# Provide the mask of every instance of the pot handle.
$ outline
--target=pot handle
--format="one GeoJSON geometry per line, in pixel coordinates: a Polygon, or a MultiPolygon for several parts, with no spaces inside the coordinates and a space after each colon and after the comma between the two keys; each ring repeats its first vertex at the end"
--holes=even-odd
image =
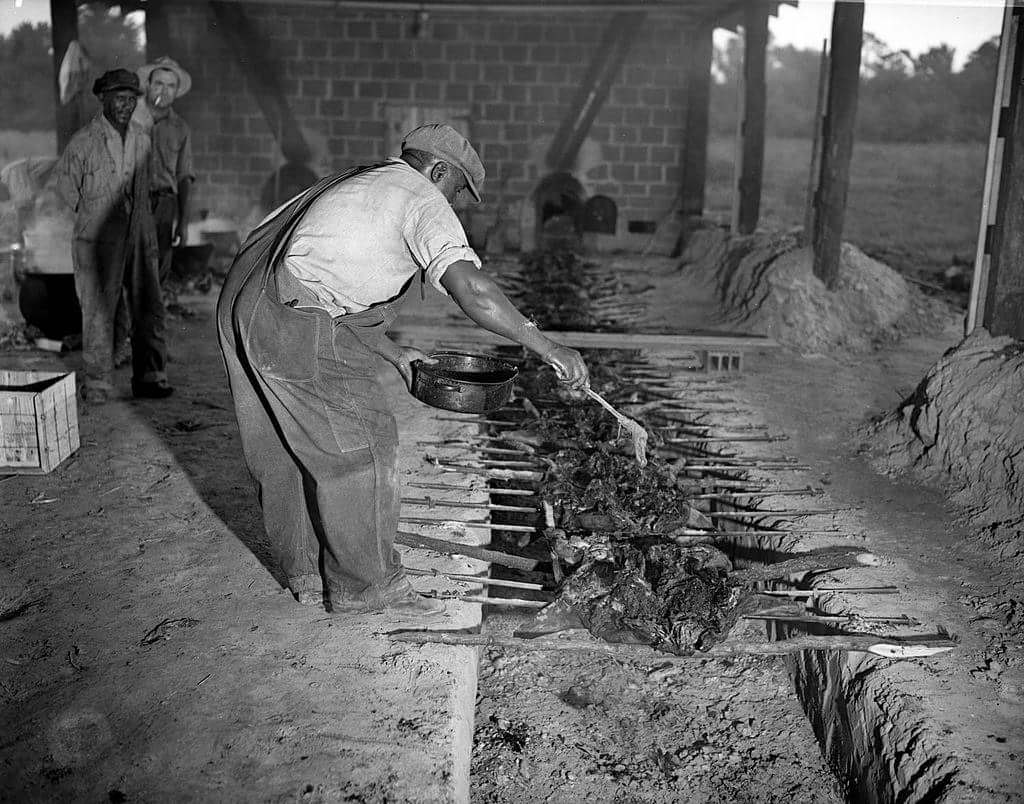
{"type": "Polygon", "coordinates": [[[446,381],[435,376],[432,380],[432,384],[442,389],[459,393],[463,393],[463,387],[454,382],[446,381]]]}

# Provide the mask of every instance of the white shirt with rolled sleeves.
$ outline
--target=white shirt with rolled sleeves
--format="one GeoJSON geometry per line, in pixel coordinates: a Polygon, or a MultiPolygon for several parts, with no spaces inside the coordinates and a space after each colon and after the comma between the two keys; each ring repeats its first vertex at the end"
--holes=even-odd
{"type": "Polygon", "coordinates": [[[284,251],[283,265],[333,317],[358,312],[397,296],[411,277],[422,270],[428,283],[447,295],[439,281],[451,263],[468,260],[479,268],[482,261],[469,245],[464,229],[444,195],[424,176],[400,159],[394,159],[379,167],[345,180],[317,199],[303,216],[284,251]]]}

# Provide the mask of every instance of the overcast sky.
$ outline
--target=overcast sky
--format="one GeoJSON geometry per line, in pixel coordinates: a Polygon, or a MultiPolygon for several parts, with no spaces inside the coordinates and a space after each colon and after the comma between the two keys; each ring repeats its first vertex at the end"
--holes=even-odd
{"type": "MultiPolygon", "coordinates": [[[[958,70],[969,53],[980,44],[1000,32],[1003,3],[999,0],[904,0],[898,3],[887,0],[866,0],[865,28],[896,49],[905,49],[916,55],[942,43],[950,44],[957,52],[955,63],[958,70]]],[[[778,17],[771,21],[771,30],[777,43],[817,49],[830,32],[832,7],[832,0],[800,0],[798,9],[783,5],[778,17]]],[[[49,21],[49,0],[0,0],[0,32],[5,33],[22,21],[49,21]]]]}
{"type": "MultiPolygon", "coordinates": [[[[865,6],[864,29],[874,34],[895,49],[905,49],[916,55],[945,42],[956,49],[955,68],[959,69],[969,54],[983,42],[1000,33],[1004,6],[1001,0],[906,0],[898,3],[886,0],[867,0],[865,6]]],[[[781,6],[778,18],[770,20],[770,28],[776,42],[804,48],[820,49],[823,40],[830,36],[833,3],[829,0],[800,0],[798,8],[781,6]]]]}

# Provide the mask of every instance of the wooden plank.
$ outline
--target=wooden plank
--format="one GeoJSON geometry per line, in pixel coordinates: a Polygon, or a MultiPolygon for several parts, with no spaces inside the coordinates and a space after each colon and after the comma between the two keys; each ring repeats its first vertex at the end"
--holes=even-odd
{"type": "Polygon", "coordinates": [[[61,393],[61,413],[59,426],[61,434],[61,449],[60,460],[62,461],[75,452],[80,446],[77,411],[77,393],[75,375],[71,371],[60,381],[61,393]]]}
{"type": "Polygon", "coordinates": [[[147,61],[152,62],[162,56],[169,55],[172,51],[167,12],[167,4],[165,0],[147,0],[145,8],[145,17],[144,24],[145,28],[146,50],[147,61]]]}
{"type": "Polygon", "coordinates": [[[814,201],[820,176],[821,140],[824,122],[824,112],[827,102],[828,74],[829,70],[828,40],[823,40],[819,69],[819,73],[812,139],[812,149],[805,206],[804,224],[801,240],[803,245],[809,245],[814,217],[814,201]]]}
{"type": "Polygon", "coordinates": [[[712,56],[713,52],[713,30],[709,27],[701,27],[690,32],[688,44],[686,85],[687,89],[684,144],[681,160],[682,166],[682,212],[685,218],[699,217],[703,214],[705,202],[712,56]]]}
{"type": "Polygon", "coordinates": [[[7,471],[34,468],[38,470],[40,457],[34,400],[34,394],[5,391],[0,396],[0,468],[7,471]]]}
{"type": "Polygon", "coordinates": [[[553,139],[546,157],[546,163],[553,171],[568,171],[572,169],[581,146],[589,132],[595,118],[603,105],[639,30],[646,18],[646,11],[619,13],[609,19],[601,42],[596,49],[587,73],[578,88],[569,110],[553,139]]]}
{"type": "Polygon", "coordinates": [[[270,131],[276,138],[282,153],[287,161],[301,165],[311,160],[312,151],[292,110],[281,80],[285,70],[282,65],[275,63],[268,40],[250,19],[242,3],[211,0],[209,4],[217,23],[217,31],[226,39],[234,54],[239,67],[246,78],[249,89],[263,113],[270,131]]]}
{"type": "Polygon", "coordinates": [[[751,3],[745,8],[744,50],[744,113],[742,129],[736,230],[738,234],[747,235],[754,232],[759,222],[765,143],[766,97],[766,60],[769,8],[763,3],[751,3]]]}
{"type": "Polygon", "coordinates": [[[988,281],[989,255],[988,230],[995,222],[999,186],[999,167],[1002,161],[1003,142],[999,126],[1003,107],[1007,104],[1011,91],[1007,85],[1011,68],[1014,37],[1011,32],[1016,23],[1013,6],[1008,3],[1005,8],[1002,22],[996,78],[992,105],[986,161],[986,168],[973,267],[973,274],[964,333],[969,334],[981,324],[984,314],[984,306],[988,281]]]}
{"type": "MultiPolygon", "coordinates": [[[[664,353],[681,353],[692,354],[698,351],[718,349],[757,350],[778,348],[778,343],[767,337],[752,335],[703,333],[699,334],[681,334],[605,333],[570,331],[546,331],[545,335],[563,345],[575,348],[598,349],[641,349],[664,353]]],[[[398,323],[391,328],[390,333],[397,338],[412,341],[460,340],[469,344],[494,345],[506,345],[515,344],[512,340],[480,328],[450,325],[408,324],[398,323]]]]}
{"type": "Polygon", "coordinates": [[[830,289],[835,288],[838,279],[840,255],[849,182],[849,170],[853,149],[863,31],[864,3],[860,0],[834,4],[827,106],[822,138],[821,171],[816,199],[812,240],[814,256],[813,271],[830,289]]]}
{"type": "Polygon", "coordinates": [[[1004,109],[1004,140],[998,198],[987,282],[983,323],[993,336],[1006,335],[1024,341],[1024,87],[1024,7],[1014,9],[1015,31],[1013,38],[1014,59],[1009,82],[1010,95],[1008,104],[1004,109]]]}
{"type": "Polygon", "coordinates": [[[39,452],[39,465],[42,472],[50,472],[59,461],[56,424],[55,401],[52,387],[34,396],[34,404],[39,452]]]}

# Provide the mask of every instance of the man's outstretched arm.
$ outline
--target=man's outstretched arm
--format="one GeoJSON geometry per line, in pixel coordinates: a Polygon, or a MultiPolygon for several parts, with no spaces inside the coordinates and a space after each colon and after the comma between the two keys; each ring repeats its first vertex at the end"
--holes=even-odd
{"type": "Polygon", "coordinates": [[[517,309],[495,282],[469,261],[457,261],[450,265],[440,279],[441,284],[467,316],[477,324],[496,334],[507,337],[538,355],[545,362],[552,366],[562,381],[577,389],[588,386],[589,380],[588,370],[580,354],[575,350],[558,344],[545,335],[517,309]]]}

